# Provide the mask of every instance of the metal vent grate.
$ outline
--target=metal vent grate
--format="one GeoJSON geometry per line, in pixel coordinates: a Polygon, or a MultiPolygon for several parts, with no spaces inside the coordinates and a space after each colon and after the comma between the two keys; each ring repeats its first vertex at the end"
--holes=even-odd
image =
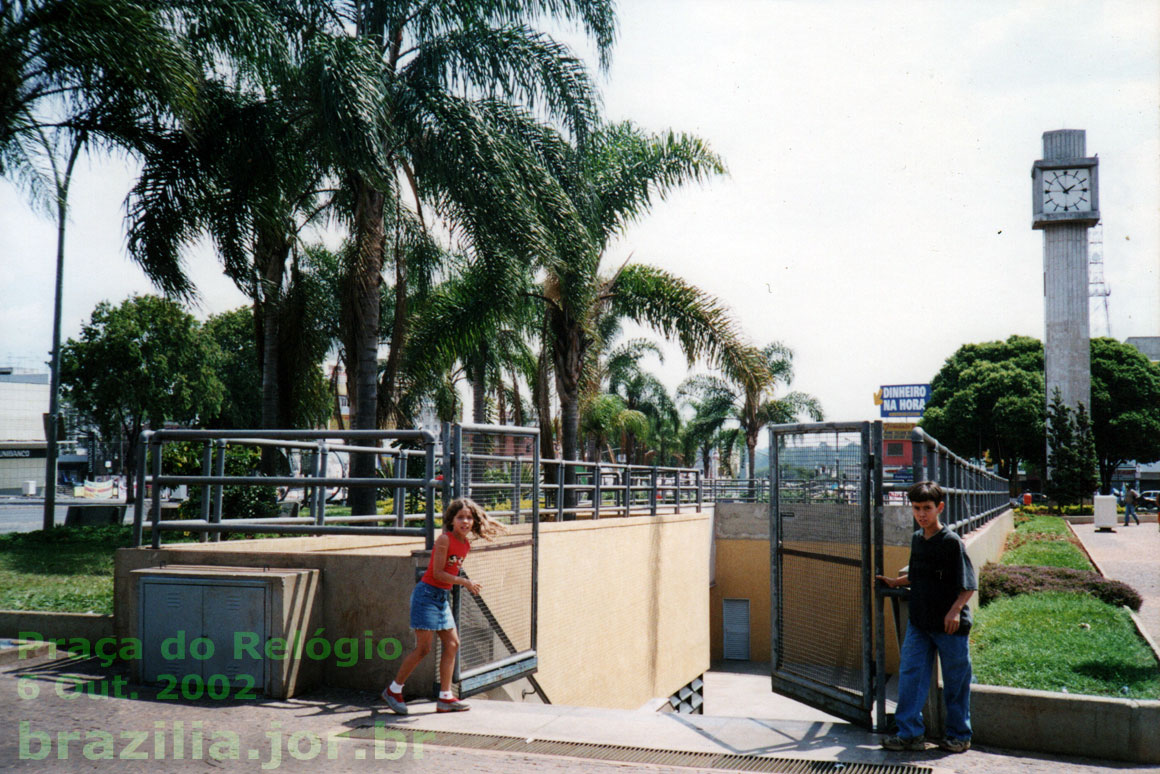
{"type": "MultiPolygon", "coordinates": [[[[616,745],[544,740],[532,740],[506,736],[440,731],[425,739],[425,743],[443,746],[503,752],[563,756],[595,760],[654,765],[764,772],[779,774],[931,774],[932,768],[905,764],[883,764],[808,760],[707,752],[691,752],[616,745]]],[[[375,726],[369,723],[345,734],[354,739],[374,739],[375,726]]]]}

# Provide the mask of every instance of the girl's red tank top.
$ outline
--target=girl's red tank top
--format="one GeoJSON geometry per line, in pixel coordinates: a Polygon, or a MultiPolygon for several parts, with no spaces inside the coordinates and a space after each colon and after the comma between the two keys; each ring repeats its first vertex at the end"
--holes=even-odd
{"type": "MultiPolygon", "coordinates": [[[[460,540],[451,532],[445,532],[449,539],[448,551],[444,571],[452,575],[458,575],[463,561],[470,549],[470,544],[460,540]]],[[[453,585],[435,580],[433,572],[434,552],[432,552],[425,572],[420,581],[435,587],[443,589],[450,589],[453,585]]]]}

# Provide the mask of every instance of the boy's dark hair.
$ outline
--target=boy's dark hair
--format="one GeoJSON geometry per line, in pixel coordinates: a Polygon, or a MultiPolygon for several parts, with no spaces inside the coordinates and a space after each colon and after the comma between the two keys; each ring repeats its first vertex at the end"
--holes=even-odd
{"type": "Polygon", "coordinates": [[[931,481],[922,481],[914,484],[909,487],[907,491],[908,498],[911,503],[925,502],[933,502],[936,506],[944,502],[945,494],[943,489],[938,483],[931,481]]]}

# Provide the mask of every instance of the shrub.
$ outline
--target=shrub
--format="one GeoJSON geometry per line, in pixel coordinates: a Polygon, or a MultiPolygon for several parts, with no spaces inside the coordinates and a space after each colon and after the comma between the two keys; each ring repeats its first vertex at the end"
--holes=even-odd
{"type": "Polygon", "coordinates": [[[1134,611],[1139,611],[1143,599],[1131,586],[1119,581],[1107,579],[1095,572],[1056,567],[1017,565],[1003,565],[987,563],[979,574],[979,605],[986,605],[995,599],[1045,591],[1071,592],[1084,593],[1115,606],[1126,605],[1134,611]]]}

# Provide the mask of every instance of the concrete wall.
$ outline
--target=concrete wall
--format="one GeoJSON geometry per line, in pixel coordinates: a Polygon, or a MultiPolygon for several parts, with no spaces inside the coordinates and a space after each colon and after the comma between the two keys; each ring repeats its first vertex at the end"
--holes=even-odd
{"type": "Polygon", "coordinates": [[[541,524],[539,612],[540,673],[536,676],[552,703],[618,708],[638,708],[653,698],[669,696],[709,669],[708,585],[709,515],[691,514],[541,524]]]}
{"type": "Polygon", "coordinates": [[[114,616],[86,613],[72,613],[29,611],[0,611],[0,637],[18,638],[22,632],[39,634],[43,640],[80,638],[92,643],[104,637],[114,636],[114,616]]]}
{"type": "MultiPolygon", "coordinates": [[[[552,703],[635,709],[653,698],[669,696],[709,669],[708,588],[709,514],[703,513],[540,524],[538,649],[539,669],[536,678],[552,703]]],[[[406,651],[415,645],[409,625],[409,598],[417,569],[427,566],[421,543],[404,538],[313,537],[198,544],[159,549],[122,549],[117,552],[115,576],[115,618],[118,637],[138,636],[131,571],[166,564],[321,569],[321,625],[331,643],[341,637],[398,637],[406,651]]],[[[375,690],[393,676],[398,662],[375,659],[342,669],[332,657],[324,663],[323,681],[328,685],[375,690]]],[[[502,568],[494,559],[504,553],[481,551],[468,558],[465,571],[481,578],[485,588],[503,588],[502,568]]],[[[434,660],[428,657],[406,684],[410,695],[425,694],[435,678],[434,660]]],[[[530,527],[519,526],[504,540],[525,541],[530,527]]]]}
{"type": "Polygon", "coordinates": [[[972,687],[972,713],[973,739],[982,744],[1047,753],[1143,763],[1160,763],[1160,701],[1143,701],[1026,690],[980,685],[972,687]]]}

